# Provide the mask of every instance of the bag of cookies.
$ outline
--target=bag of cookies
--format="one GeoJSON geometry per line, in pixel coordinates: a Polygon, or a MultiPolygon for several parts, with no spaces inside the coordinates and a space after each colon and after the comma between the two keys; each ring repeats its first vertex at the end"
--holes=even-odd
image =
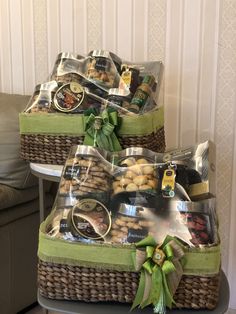
{"type": "Polygon", "coordinates": [[[110,226],[110,213],[107,208],[109,201],[112,178],[111,173],[112,166],[106,159],[108,154],[106,151],[102,151],[89,146],[74,146],[72,149],[63,169],[55,204],[56,209],[55,216],[48,226],[48,231],[51,236],[61,236],[66,239],[99,239],[104,237],[106,233],[104,224],[106,223],[109,230],[110,226]]]}

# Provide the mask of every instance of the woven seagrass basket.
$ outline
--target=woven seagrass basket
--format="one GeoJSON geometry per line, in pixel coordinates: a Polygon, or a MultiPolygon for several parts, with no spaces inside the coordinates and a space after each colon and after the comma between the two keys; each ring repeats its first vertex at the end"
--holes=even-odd
{"type": "MultiPolygon", "coordinates": [[[[80,114],[73,114],[53,113],[49,114],[29,113],[21,113],[19,117],[20,125],[21,149],[21,157],[26,160],[32,162],[63,165],[68,155],[70,149],[72,145],[76,145],[83,144],[85,134],[84,127],[84,116],[80,114]]],[[[125,116],[121,118],[121,123],[117,132],[117,136],[122,147],[123,148],[134,146],[147,148],[157,152],[165,152],[164,111],[162,106],[156,110],[137,116],[125,116]]]]}
{"type": "MultiPolygon", "coordinates": [[[[139,281],[139,273],[133,272],[125,272],[104,270],[53,263],[44,262],[39,259],[38,270],[38,279],[39,291],[41,295],[50,299],[82,301],[90,302],[109,301],[114,301],[128,303],[132,303],[136,294],[139,281]]],[[[184,275],[181,280],[177,290],[174,296],[177,308],[200,309],[214,309],[217,304],[219,293],[219,281],[220,277],[219,274],[211,277],[184,275]]]]}
{"type": "MultiPolygon", "coordinates": [[[[134,256],[137,252],[135,245],[113,245],[98,243],[90,244],[78,242],[68,242],[62,239],[52,238],[45,233],[47,223],[47,219],[40,227],[38,257],[39,257],[38,268],[38,281],[39,293],[43,296],[52,299],[74,300],[90,302],[111,301],[130,303],[134,301],[139,284],[141,274],[134,264],[134,256]]],[[[185,248],[183,273],[173,297],[175,301],[175,307],[191,309],[214,309],[218,301],[220,282],[220,245],[215,245],[203,248],[185,248]]]]}

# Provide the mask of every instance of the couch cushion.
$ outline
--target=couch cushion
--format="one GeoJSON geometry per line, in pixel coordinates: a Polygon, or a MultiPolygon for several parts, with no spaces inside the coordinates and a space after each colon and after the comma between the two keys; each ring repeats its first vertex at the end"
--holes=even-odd
{"type": "Polygon", "coordinates": [[[4,185],[0,184],[0,211],[7,208],[18,205],[19,204],[25,203],[32,200],[37,198],[38,196],[38,187],[36,186],[26,189],[16,189],[9,186],[4,185]]]}
{"type": "Polygon", "coordinates": [[[30,174],[29,164],[21,159],[20,158],[20,146],[19,123],[18,117],[20,112],[24,110],[29,100],[29,96],[15,95],[0,93],[0,162],[0,183],[8,185],[17,188],[22,189],[27,187],[32,186],[37,184],[37,179],[30,174]]]}
{"type": "MultiPolygon", "coordinates": [[[[25,200],[29,200],[24,202],[6,209],[1,208],[0,213],[0,228],[17,220],[25,217],[39,211],[39,202],[38,198],[30,200],[29,199],[29,197],[25,199],[25,200]]],[[[47,193],[45,195],[44,202],[46,210],[47,211],[45,211],[48,215],[50,211],[52,206],[53,200],[53,198],[51,194],[47,193]]],[[[36,192],[31,188],[27,190],[29,193],[32,192],[32,196],[36,192]]],[[[38,232],[38,230],[32,230],[32,232],[38,232]]],[[[1,314],[1,309],[0,312],[1,314]]]]}

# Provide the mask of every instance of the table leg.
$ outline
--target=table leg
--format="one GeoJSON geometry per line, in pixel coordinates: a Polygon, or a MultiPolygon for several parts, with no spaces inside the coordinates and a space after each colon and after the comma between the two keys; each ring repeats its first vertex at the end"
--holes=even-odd
{"type": "Polygon", "coordinates": [[[45,216],[45,210],[44,193],[44,183],[42,178],[39,178],[39,202],[40,218],[40,223],[44,220],[45,216]]]}

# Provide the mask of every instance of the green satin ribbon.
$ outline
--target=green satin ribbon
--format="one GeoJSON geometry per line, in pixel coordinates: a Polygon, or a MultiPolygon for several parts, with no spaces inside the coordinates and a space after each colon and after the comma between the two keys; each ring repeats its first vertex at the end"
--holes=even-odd
{"type": "Polygon", "coordinates": [[[87,145],[97,147],[104,149],[108,151],[118,151],[122,149],[117,137],[114,131],[116,126],[118,125],[118,117],[116,111],[108,112],[105,108],[99,116],[98,116],[91,112],[89,116],[85,116],[85,133],[84,144],[87,145]]]}
{"type": "MultiPolygon", "coordinates": [[[[169,287],[168,282],[168,275],[177,271],[174,263],[183,258],[184,252],[179,242],[174,237],[167,236],[162,245],[158,246],[152,236],[148,236],[148,237],[135,244],[137,248],[136,253],[136,269],[141,268],[141,272],[139,286],[131,310],[138,306],[142,308],[146,307],[147,305],[154,304],[154,313],[164,314],[167,306],[171,308],[174,302],[173,293],[169,287]],[[139,252],[139,248],[145,248],[145,255],[143,250],[140,252],[144,260],[141,266],[137,264],[140,262],[139,252]]],[[[180,276],[176,285],[178,285],[180,280],[180,276]]]]}

